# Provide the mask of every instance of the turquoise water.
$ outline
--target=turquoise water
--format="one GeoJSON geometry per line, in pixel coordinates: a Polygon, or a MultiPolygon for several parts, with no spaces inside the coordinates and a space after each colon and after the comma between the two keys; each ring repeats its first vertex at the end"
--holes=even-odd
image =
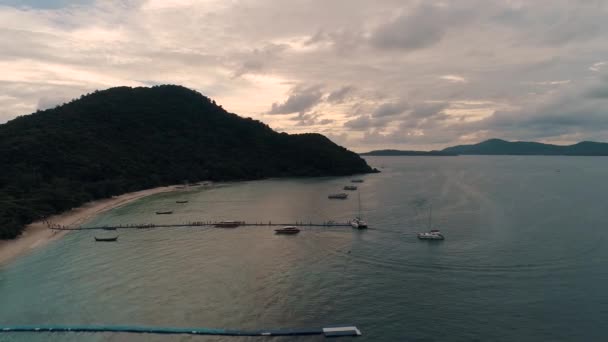
{"type": "MultiPolygon", "coordinates": [[[[123,230],[117,243],[93,243],[94,232],[75,232],[9,264],[0,266],[0,324],[119,324],[250,329],[267,328],[310,327],[345,323],[358,325],[364,335],[356,341],[597,341],[607,339],[608,301],[608,215],[606,206],[608,158],[560,157],[461,157],[376,157],[367,159],[383,173],[363,176],[365,183],[359,185],[364,215],[371,227],[366,232],[345,228],[307,228],[296,236],[278,236],[268,227],[244,227],[236,229],[184,228],[149,230],[123,230]],[[426,229],[429,202],[433,204],[433,223],[445,233],[446,241],[435,243],[416,240],[415,232],[426,229]]],[[[295,221],[347,221],[357,212],[356,193],[344,201],[326,199],[328,193],[339,191],[351,178],[271,180],[226,184],[209,189],[156,195],[105,213],[90,224],[175,223],[198,220],[295,221]],[[154,215],[155,210],[174,210],[174,215],[154,215]],[[188,199],[188,204],[175,204],[176,199],[188,199]]],[[[0,341],[265,341],[259,338],[91,334],[20,334],[0,334],[0,341]]],[[[271,341],[321,341],[323,337],[275,338],[271,341]]]]}

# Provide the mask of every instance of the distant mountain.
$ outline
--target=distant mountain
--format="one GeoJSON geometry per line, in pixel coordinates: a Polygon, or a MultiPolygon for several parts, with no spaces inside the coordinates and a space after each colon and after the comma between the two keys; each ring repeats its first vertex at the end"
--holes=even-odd
{"type": "Polygon", "coordinates": [[[95,199],[158,186],[179,183],[185,181],[258,179],[267,177],[306,176],[340,176],[373,171],[361,157],[318,134],[305,134],[291,135],[276,132],[261,122],[229,113],[213,101],[197,92],[178,86],[158,86],[150,88],[119,87],[93,93],[55,108],[20,117],[0,126],[0,238],[14,238],[19,234],[23,226],[41,217],[57,213],[95,199]]]}
{"type": "Polygon", "coordinates": [[[461,145],[445,148],[442,152],[464,155],[554,155],[577,156],[608,156],[608,143],[592,142],[586,141],[571,145],[562,146],[535,142],[523,142],[521,141],[511,142],[499,139],[490,139],[477,144],[469,145],[461,145]]]}
{"type": "Polygon", "coordinates": [[[419,151],[397,150],[388,149],[386,150],[377,150],[359,154],[365,156],[445,156],[468,155],[553,155],[576,156],[608,156],[608,143],[586,141],[571,145],[562,146],[535,142],[523,142],[521,141],[511,142],[499,139],[490,139],[477,144],[467,145],[460,145],[446,148],[440,151],[419,151]]]}
{"type": "Polygon", "coordinates": [[[365,156],[456,156],[457,154],[441,151],[419,151],[401,150],[388,149],[384,150],[375,150],[364,153],[359,154],[365,156]]]}

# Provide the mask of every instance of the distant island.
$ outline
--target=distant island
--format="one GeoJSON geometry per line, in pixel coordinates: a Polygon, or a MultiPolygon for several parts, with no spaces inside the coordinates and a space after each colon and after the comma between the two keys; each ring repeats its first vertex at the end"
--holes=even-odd
{"type": "Polygon", "coordinates": [[[149,88],[117,87],[82,96],[78,99],[54,108],[19,117],[0,126],[0,239],[17,238],[25,225],[35,220],[65,211],[93,200],[154,187],[185,182],[241,180],[247,180],[271,177],[338,176],[375,172],[360,156],[334,143],[320,134],[290,134],[276,132],[262,122],[230,113],[202,94],[180,86],[165,85],[149,88]]]}
{"type": "Polygon", "coordinates": [[[440,151],[432,150],[434,151],[420,151],[402,150],[387,149],[383,150],[376,150],[359,154],[365,156],[457,156],[457,154],[440,151]]]}
{"type": "Polygon", "coordinates": [[[388,150],[378,150],[360,154],[366,156],[444,156],[467,155],[550,155],[573,156],[608,156],[608,143],[585,141],[570,145],[556,145],[533,142],[516,141],[512,142],[500,139],[490,139],[477,144],[465,145],[460,145],[449,147],[439,151],[410,151],[388,150]]]}

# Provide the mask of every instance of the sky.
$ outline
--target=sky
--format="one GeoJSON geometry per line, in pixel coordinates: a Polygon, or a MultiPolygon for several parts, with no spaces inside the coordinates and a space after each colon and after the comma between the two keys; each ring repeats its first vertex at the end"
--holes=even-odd
{"type": "Polygon", "coordinates": [[[497,138],[566,144],[585,140],[608,141],[608,1],[512,0],[405,1],[401,0],[146,0],[136,1],[0,0],[0,123],[43,109],[51,108],[86,93],[116,86],[151,86],[161,84],[180,84],[210,97],[231,112],[261,120],[276,130],[291,133],[318,132],[355,151],[389,148],[408,149],[433,149],[497,138]]]}

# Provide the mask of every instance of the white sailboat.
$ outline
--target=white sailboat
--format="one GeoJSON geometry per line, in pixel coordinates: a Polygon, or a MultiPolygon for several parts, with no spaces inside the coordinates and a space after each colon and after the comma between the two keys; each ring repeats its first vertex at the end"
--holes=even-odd
{"type": "Polygon", "coordinates": [[[361,214],[361,204],[360,191],[358,194],[358,216],[350,222],[351,226],[356,229],[364,229],[368,228],[367,222],[362,219],[361,214]]]}
{"type": "Polygon", "coordinates": [[[430,206],[429,217],[429,222],[428,227],[430,230],[427,232],[421,232],[417,233],[417,235],[418,239],[425,240],[444,240],[445,238],[441,232],[437,229],[430,229],[432,228],[432,205],[430,206]]]}

